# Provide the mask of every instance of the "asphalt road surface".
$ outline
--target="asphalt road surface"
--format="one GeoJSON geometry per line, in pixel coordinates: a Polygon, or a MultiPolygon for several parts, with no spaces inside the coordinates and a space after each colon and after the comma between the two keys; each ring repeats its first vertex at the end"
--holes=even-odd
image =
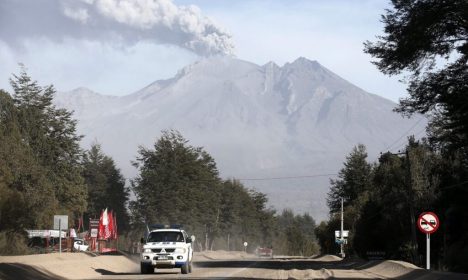
{"type": "Polygon", "coordinates": [[[409,279],[431,279],[468,279],[468,275],[430,272],[422,269],[404,269],[399,266],[380,261],[367,262],[360,260],[325,260],[322,258],[315,258],[305,259],[282,257],[275,257],[274,259],[264,258],[255,258],[239,260],[199,260],[194,262],[194,269],[192,273],[184,275],[180,273],[180,269],[157,269],[154,274],[148,275],[142,275],[138,272],[132,273],[115,274],[110,271],[101,271],[102,279],[220,279],[255,279],[259,280],[264,279],[400,279],[404,280],[409,279]]]}
{"type": "Polygon", "coordinates": [[[335,256],[327,256],[311,258],[278,257],[272,258],[260,258],[240,252],[198,252],[195,257],[193,273],[182,275],[179,269],[157,269],[154,274],[140,275],[139,256],[135,255],[98,256],[90,254],[79,253],[35,255],[4,257],[0,256],[0,280],[37,279],[41,280],[52,279],[207,279],[255,279],[259,280],[266,279],[397,279],[404,280],[408,279],[429,280],[444,279],[453,280],[464,279],[468,280],[468,275],[429,271],[418,268],[411,264],[397,261],[366,261],[358,259],[348,259],[342,260],[335,256]]]}

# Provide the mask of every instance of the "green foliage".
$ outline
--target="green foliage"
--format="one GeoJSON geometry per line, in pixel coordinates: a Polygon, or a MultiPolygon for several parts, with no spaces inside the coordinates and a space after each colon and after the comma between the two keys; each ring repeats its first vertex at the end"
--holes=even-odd
{"type": "Polygon", "coordinates": [[[295,256],[311,256],[319,253],[319,246],[316,240],[315,233],[316,224],[313,218],[309,214],[295,215],[290,209],[286,209],[277,217],[278,225],[277,229],[278,235],[275,241],[275,249],[277,253],[295,256]]]}
{"type": "MultiPolygon", "coordinates": [[[[468,272],[459,261],[467,258],[468,225],[464,222],[458,224],[452,221],[468,221],[468,216],[465,205],[468,198],[468,62],[468,2],[464,0],[443,1],[425,0],[392,0],[393,9],[388,10],[383,17],[385,35],[380,37],[376,43],[365,42],[365,50],[378,60],[374,62],[383,73],[391,75],[402,73],[409,74],[408,97],[401,100],[397,111],[409,115],[417,112],[427,114],[432,118],[427,130],[429,134],[429,146],[415,146],[410,142],[399,173],[407,173],[393,175],[398,182],[405,178],[401,184],[406,186],[406,192],[402,189],[397,191],[393,183],[387,183],[384,191],[388,191],[391,196],[402,194],[409,208],[414,207],[415,212],[430,209],[440,214],[444,230],[436,235],[433,241],[444,267],[452,270],[468,272]]],[[[405,212],[397,207],[393,212],[397,215],[405,212]]],[[[401,248],[408,248],[407,244],[400,240],[401,248]]],[[[386,199],[382,199],[374,203],[383,205],[386,199]]],[[[410,247],[414,247],[415,232],[413,235],[410,247]]]]}
{"type": "Polygon", "coordinates": [[[144,148],[140,148],[138,157],[135,166],[139,168],[141,174],[133,180],[132,185],[136,198],[130,205],[136,224],[152,224],[156,223],[183,224],[198,236],[202,236],[205,231],[210,233],[211,237],[216,234],[219,220],[219,197],[221,184],[214,160],[201,148],[197,148],[187,145],[187,141],[177,131],[164,131],[162,137],[154,144],[154,150],[144,148]]]}
{"type": "Polygon", "coordinates": [[[364,193],[370,190],[371,186],[371,165],[366,161],[367,157],[366,147],[361,144],[351,150],[353,151],[347,157],[343,169],[340,170],[337,180],[331,180],[331,189],[328,195],[327,203],[331,213],[340,211],[341,207],[341,198],[343,198],[345,207],[358,204],[364,193]]]}
{"type": "MultiPolygon", "coordinates": [[[[468,208],[466,202],[468,191],[466,161],[460,154],[455,154],[451,157],[442,157],[440,153],[434,151],[428,143],[419,143],[410,136],[405,153],[399,154],[386,153],[381,155],[379,159],[370,172],[370,185],[367,176],[365,180],[371,187],[361,193],[344,208],[345,229],[351,230],[346,249],[348,254],[354,252],[363,257],[367,257],[369,252],[383,252],[386,258],[403,260],[422,265],[418,260],[422,258],[425,252],[425,236],[418,231],[415,221],[418,215],[425,211],[432,211],[438,214],[442,225],[440,230],[431,237],[432,251],[438,253],[433,256],[434,263],[442,263],[444,267],[456,271],[466,271],[460,261],[467,258],[465,242],[468,238],[466,233],[468,214],[468,208]]],[[[340,218],[338,212],[332,212],[330,220],[319,225],[316,230],[322,253],[334,253],[338,252],[338,246],[333,244],[334,231],[340,229],[340,218]]],[[[345,187],[347,180],[341,180],[339,185],[345,198],[355,194],[355,189],[345,187]]],[[[341,174],[350,174],[347,164],[341,174]]]]}
{"type": "Polygon", "coordinates": [[[125,180],[116,166],[113,159],[103,153],[100,144],[93,144],[90,149],[84,154],[82,163],[83,167],[83,176],[88,187],[88,207],[84,217],[85,222],[90,218],[99,218],[101,211],[106,208],[113,211],[114,215],[116,215],[119,232],[129,230],[129,215],[127,209],[127,205],[129,198],[129,189],[125,187],[125,180]]]}
{"type": "Polygon", "coordinates": [[[23,142],[31,148],[35,158],[42,167],[46,168],[46,176],[54,187],[55,196],[58,201],[58,206],[61,211],[75,216],[82,212],[86,209],[86,187],[80,174],[79,163],[81,152],[79,145],[80,136],[76,135],[76,121],[71,118],[72,113],[62,109],[58,109],[51,103],[55,92],[54,86],[42,87],[38,86],[36,81],[32,81],[23,68],[19,76],[14,75],[10,82],[14,90],[13,99],[18,112],[18,121],[23,142]]]}
{"type": "Polygon", "coordinates": [[[166,224],[183,224],[186,229],[197,237],[196,246],[201,250],[223,249],[232,250],[243,250],[245,240],[249,243],[248,251],[253,251],[257,246],[264,247],[275,246],[275,252],[293,252],[297,254],[312,254],[318,251],[314,234],[315,222],[309,215],[276,217],[274,211],[266,207],[267,201],[266,195],[246,188],[238,180],[229,180],[223,181],[219,179],[216,164],[212,157],[201,148],[190,146],[178,131],[163,131],[162,135],[156,142],[153,149],[140,148],[139,156],[135,165],[140,171],[139,176],[133,180],[132,187],[137,199],[130,203],[134,230],[142,232],[145,228],[145,224],[161,223],[166,224]]]}
{"type": "Polygon", "coordinates": [[[51,212],[57,205],[57,199],[53,196],[54,190],[52,184],[45,175],[46,170],[40,164],[36,158],[30,146],[23,142],[18,119],[19,112],[13,102],[13,99],[5,92],[0,92],[1,109],[0,138],[0,190],[1,194],[0,203],[0,231],[16,232],[20,232],[27,228],[37,226],[44,226],[48,224],[51,212]]]}
{"type": "Polygon", "coordinates": [[[19,76],[14,75],[10,81],[14,91],[12,97],[4,91],[0,91],[0,230],[8,241],[1,251],[5,253],[13,253],[20,250],[21,246],[14,248],[10,241],[14,239],[17,234],[22,235],[25,229],[44,228],[50,228],[54,214],[68,214],[72,220],[86,209],[87,190],[80,172],[79,162],[81,153],[79,146],[80,137],[76,135],[76,122],[71,119],[71,113],[65,110],[55,108],[51,101],[55,92],[52,86],[43,88],[30,78],[24,69],[19,76]]]}

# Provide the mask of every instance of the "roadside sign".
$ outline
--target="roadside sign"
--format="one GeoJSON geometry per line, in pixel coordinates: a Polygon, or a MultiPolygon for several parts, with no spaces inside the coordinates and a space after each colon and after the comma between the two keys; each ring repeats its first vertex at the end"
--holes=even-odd
{"type": "MultiPolygon", "coordinates": [[[[343,238],[348,238],[349,236],[349,230],[343,230],[343,238]]],[[[341,232],[340,230],[336,230],[335,232],[335,236],[336,238],[340,238],[341,232]]]]}
{"type": "Polygon", "coordinates": [[[418,219],[417,224],[419,229],[422,233],[426,234],[426,269],[430,270],[430,235],[435,232],[436,232],[440,225],[440,222],[436,214],[432,212],[425,212],[421,213],[418,219]]]}
{"type": "Polygon", "coordinates": [[[423,233],[426,234],[431,234],[435,232],[436,232],[439,227],[440,223],[438,218],[436,214],[432,212],[423,212],[419,217],[417,222],[419,230],[423,233]]]}
{"type": "Polygon", "coordinates": [[[95,238],[99,237],[98,236],[99,220],[100,219],[90,219],[89,222],[90,233],[90,237],[95,238]]]}
{"type": "Polygon", "coordinates": [[[56,230],[60,230],[67,229],[68,227],[68,216],[66,215],[54,215],[54,229],[56,230]]]}
{"type": "Polygon", "coordinates": [[[61,235],[62,239],[66,237],[66,232],[62,231],[61,230],[60,234],[58,230],[26,230],[26,231],[28,234],[28,238],[39,237],[43,238],[54,237],[58,237],[61,235]]]}
{"type": "MultiPolygon", "coordinates": [[[[59,231],[60,232],[63,230],[61,229],[67,229],[68,227],[68,215],[54,215],[54,229],[59,231]]],[[[60,233],[59,237],[59,254],[61,254],[62,248],[62,236],[60,233]]]]}
{"type": "Polygon", "coordinates": [[[243,243],[244,247],[247,247],[249,245],[247,244],[249,243],[245,242],[243,243]]]}

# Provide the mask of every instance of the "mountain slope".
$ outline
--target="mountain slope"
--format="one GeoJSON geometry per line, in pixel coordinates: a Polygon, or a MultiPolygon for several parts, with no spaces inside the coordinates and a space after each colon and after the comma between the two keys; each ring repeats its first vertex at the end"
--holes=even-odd
{"type": "MultiPolygon", "coordinates": [[[[150,147],[164,129],[178,129],[194,146],[203,146],[216,160],[222,176],[246,179],[307,175],[334,174],[339,170],[345,157],[356,144],[361,143],[366,144],[371,159],[375,159],[378,153],[409,130],[419,131],[426,123],[405,119],[391,111],[396,106],[393,102],[366,92],[341,78],[315,61],[300,58],[281,67],[271,62],[262,66],[229,57],[216,57],[200,61],[184,68],[173,79],[157,81],[137,92],[123,97],[103,96],[82,88],[71,92],[57,94],[56,105],[75,111],[75,116],[79,121],[78,131],[86,136],[82,141],[86,148],[93,140],[101,143],[105,152],[113,156],[127,177],[135,177],[136,171],[129,163],[136,158],[138,145],[150,147]]],[[[288,207],[298,211],[310,213],[320,220],[325,218],[327,214],[325,199],[328,188],[329,175],[314,177],[283,180],[243,180],[245,184],[268,194],[272,205],[278,208],[288,207]]]]}

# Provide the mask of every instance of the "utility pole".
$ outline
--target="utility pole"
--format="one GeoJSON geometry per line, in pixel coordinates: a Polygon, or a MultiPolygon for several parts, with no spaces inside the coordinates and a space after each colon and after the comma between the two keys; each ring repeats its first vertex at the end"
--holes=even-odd
{"type": "Polygon", "coordinates": [[[413,263],[419,265],[418,250],[417,238],[416,233],[415,213],[414,206],[413,183],[411,167],[411,155],[409,149],[412,147],[409,145],[406,150],[407,167],[408,185],[408,201],[410,221],[411,233],[411,252],[413,263]]]}
{"type": "Polygon", "coordinates": [[[343,259],[345,257],[344,248],[344,239],[343,235],[344,227],[344,211],[343,207],[344,201],[343,203],[343,198],[341,198],[341,222],[340,239],[340,254],[343,259]]]}

